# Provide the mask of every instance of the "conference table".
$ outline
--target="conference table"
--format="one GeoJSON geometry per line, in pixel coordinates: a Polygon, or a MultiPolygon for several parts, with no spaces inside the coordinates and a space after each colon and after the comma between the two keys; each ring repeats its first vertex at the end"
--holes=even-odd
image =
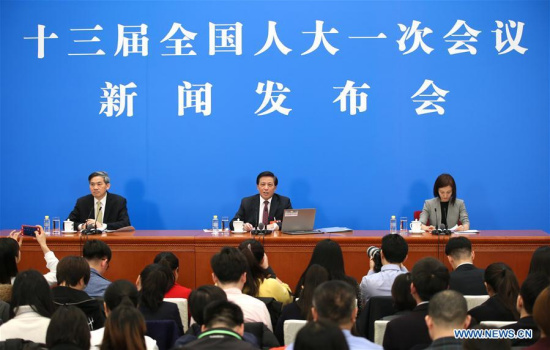
{"type": "MultiPolygon", "coordinates": [[[[212,284],[211,257],[224,246],[236,246],[243,240],[252,238],[260,240],[264,245],[270,264],[281,280],[289,284],[292,289],[307,266],[316,243],[327,238],[337,241],[343,249],[346,273],[359,281],[369,270],[369,260],[365,250],[372,245],[380,247],[382,237],[389,232],[382,230],[358,230],[351,232],[317,234],[311,235],[289,235],[278,232],[264,236],[255,236],[225,232],[215,234],[198,230],[136,230],[138,231],[105,233],[101,235],[85,236],[78,234],[64,234],[57,236],[49,236],[46,243],[59,259],[68,255],[81,255],[82,246],[86,239],[101,239],[111,247],[113,254],[110,265],[105,277],[111,280],[124,278],[134,282],[142,269],[148,264],[152,263],[156,254],[163,251],[171,251],[178,257],[180,262],[178,282],[182,285],[193,288],[206,284],[212,284]]],[[[483,268],[494,262],[504,262],[511,266],[521,283],[527,274],[532,253],[537,247],[550,244],[550,235],[542,230],[484,230],[477,234],[467,236],[472,242],[475,253],[475,264],[483,268]]],[[[404,265],[410,270],[416,261],[424,257],[430,256],[440,260],[450,267],[444,252],[449,236],[435,236],[426,233],[420,235],[402,234],[409,246],[409,255],[404,265]]],[[[18,270],[33,268],[45,273],[46,269],[41,249],[33,237],[25,237],[22,248],[22,257],[18,270]]],[[[10,230],[1,230],[0,236],[7,236],[10,230]]]]}

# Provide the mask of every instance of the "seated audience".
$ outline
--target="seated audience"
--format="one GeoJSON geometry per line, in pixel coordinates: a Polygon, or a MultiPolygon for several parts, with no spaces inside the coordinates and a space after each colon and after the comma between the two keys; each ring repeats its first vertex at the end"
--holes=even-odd
{"type": "Polygon", "coordinates": [[[550,287],[547,287],[540,293],[535,302],[533,309],[533,317],[540,331],[540,337],[538,341],[534,344],[524,349],[528,350],[535,350],[550,349],[550,312],[547,310],[550,310],[550,287]]]}
{"type": "Polygon", "coordinates": [[[106,320],[103,340],[101,344],[101,350],[119,350],[123,349],[134,350],[147,350],[145,338],[146,328],[145,321],[141,313],[134,307],[128,304],[124,303],[114,309],[106,320]]]}
{"type": "Polygon", "coordinates": [[[401,274],[396,277],[392,286],[392,297],[394,309],[396,310],[396,313],[392,315],[384,317],[383,320],[391,320],[398,317],[408,313],[413,310],[416,306],[416,302],[411,293],[411,275],[408,271],[407,273],[401,274]]]}
{"type": "Polygon", "coordinates": [[[381,247],[380,254],[382,265],[380,272],[375,272],[373,259],[370,259],[370,269],[367,275],[363,277],[360,285],[363,305],[373,296],[390,296],[392,286],[396,277],[401,274],[408,272],[403,263],[407,258],[408,254],[408,245],[402,236],[393,234],[388,234],[383,237],[381,247]]]}
{"type": "Polygon", "coordinates": [[[446,350],[462,350],[462,343],[460,339],[456,339],[454,335],[454,330],[461,329],[467,329],[470,323],[471,316],[467,312],[467,304],[463,295],[457,291],[451,290],[445,290],[434,295],[430,300],[428,310],[428,314],[425,319],[431,339],[433,340],[431,345],[425,349],[433,350],[437,349],[446,350]]]}
{"type": "Polygon", "coordinates": [[[399,349],[409,349],[416,346],[428,346],[431,342],[427,326],[425,321],[425,317],[428,313],[429,302],[432,296],[439,292],[447,289],[449,281],[449,271],[439,260],[429,257],[420,260],[414,265],[411,274],[411,293],[417,304],[415,308],[409,313],[390,321],[387,325],[383,343],[384,349],[388,350],[399,349]]]}
{"type": "Polygon", "coordinates": [[[174,303],[164,301],[164,296],[173,284],[174,276],[172,272],[167,266],[159,264],[150,264],[145,267],[138,278],[136,283],[140,294],[139,303],[139,310],[143,315],[146,321],[155,320],[172,320],[176,322],[179,332],[178,336],[182,335],[184,331],[182,322],[177,305],[174,303]]]}
{"type": "Polygon", "coordinates": [[[94,239],[86,241],[83,247],[83,255],[90,267],[90,279],[84,291],[91,297],[103,297],[105,290],[112,283],[103,276],[109,267],[109,265],[112,255],[111,249],[105,242],[94,239]]]}
{"type": "Polygon", "coordinates": [[[188,299],[191,292],[191,289],[185,287],[178,284],[177,281],[179,277],[179,260],[176,255],[171,252],[162,252],[157,254],[153,262],[159,264],[164,264],[169,267],[172,271],[174,275],[174,283],[166,293],[164,297],[167,298],[181,298],[188,299]]]}
{"type": "Polygon", "coordinates": [[[265,304],[261,301],[251,296],[241,293],[246,281],[246,273],[248,266],[245,256],[236,248],[228,247],[223,247],[220,252],[214,255],[211,259],[211,267],[213,271],[213,280],[216,285],[223,289],[227,296],[228,300],[238,305],[241,309],[244,315],[245,322],[262,322],[272,331],[273,329],[270,315],[265,304]]]}
{"type": "Polygon", "coordinates": [[[506,329],[514,329],[516,332],[521,329],[531,329],[533,332],[533,337],[530,339],[512,339],[512,346],[528,346],[534,344],[539,339],[540,335],[538,328],[532,316],[534,304],[539,294],[550,285],[550,280],[547,276],[540,272],[535,273],[529,274],[521,286],[516,305],[517,311],[519,312],[520,318],[517,323],[515,323],[501,328],[506,329]]]}
{"type": "Polygon", "coordinates": [[[55,308],[52,300],[52,296],[50,288],[47,282],[41,273],[35,270],[29,270],[19,273],[14,281],[10,313],[15,317],[0,326],[0,341],[13,338],[19,338],[32,341],[38,343],[46,343],[46,335],[50,320],[55,308]]]}
{"type": "Polygon", "coordinates": [[[104,316],[98,301],[87,294],[84,289],[90,278],[90,267],[84,258],[75,256],[67,256],[62,258],[57,267],[57,272],[58,286],[52,289],[54,304],[58,306],[69,305],[73,305],[79,307],[86,315],[90,329],[91,330],[97,329],[103,327],[104,323],[104,316]]]}
{"type": "Polygon", "coordinates": [[[533,273],[540,272],[544,274],[550,278],[550,246],[541,246],[536,249],[531,259],[529,271],[529,274],[533,273]]]}
{"type": "Polygon", "coordinates": [[[246,258],[248,263],[247,280],[243,289],[243,292],[254,297],[271,297],[285,305],[292,301],[292,296],[291,291],[288,285],[275,278],[269,278],[267,270],[269,266],[267,256],[264,251],[262,244],[258,241],[251,239],[243,242],[238,246],[240,250],[246,258]]]}
{"type": "Polygon", "coordinates": [[[472,249],[471,241],[464,236],[450,238],[445,247],[445,253],[453,270],[450,274],[449,289],[455,290],[465,295],[486,295],[487,291],[484,284],[484,270],[478,268],[473,265],[473,261],[475,257],[475,253],[472,249]]]}
{"type": "MultiPolygon", "coordinates": [[[[108,319],[112,311],[121,305],[137,308],[139,297],[139,293],[136,287],[130,282],[126,280],[117,280],[110,284],[106,290],[104,296],[104,308],[107,318],[108,319]]],[[[99,349],[101,345],[104,336],[105,328],[101,328],[91,332],[91,343],[90,350],[99,349]]],[[[155,340],[148,336],[145,337],[146,350],[158,350],[157,344],[155,340]]]]}
{"type": "Polygon", "coordinates": [[[195,350],[206,349],[240,349],[245,350],[257,348],[251,344],[244,341],[242,337],[244,332],[244,317],[242,311],[238,305],[228,301],[215,301],[208,304],[204,310],[204,323],[201,328],[202,332],[196,340],[178,349],[191,349],[195,350]]]}
{"type": "Polygon", "coordinates": [[[312,320],[311,311],[314,290],[321,284],[329,280],[329,275],[327,270],[323,267],[314,263],[308,269],[305,275],[304,283],[296,292],[297,300],[285,306],[282,311],[281,315],[278,320],[275,330],[275,334],[279,342],[282,344],[284,343],[284,322],[287,320],[312,320]]]}
{"type": "Polygon", "coordinates": [[[358,301],[359,313],[362,309],[363,304],[359,285],[354,277],[346,275],[342,251],[340,245],[335,241],[329,239],[325,239],[318,242],[315,247],[308,265],[302,274],[294,290],[297,294],[299,290],[304,283],[305,275],[310,266],[314,264],[322,265],[329,273],[330,280],[341,280],[350,284],[356,291],[358,301]]]}
{"type": "Polygon", "coordinates": [[[90,349],[90,329],[89,329],[86,316],[81,309],[74,306],[61,306],[53,314],[46,335],[46,344],[48,349],[53,350],[86,350],[90,349]]]}
{"type": "Polygon", "coordinates": [[[315,322],[309,322],[302,328],[297,333],[294,345],[294,350],[348,350],[350,349],[348,345],[345,337],[342,331],[337,324],[327,320],[319,320],[315,322]]]}
{"type": "MultiPolygon", "coordinates": [[[[355,336],[351,334],[351,330],[356,320],[358,309],[355,289],[344,281],[332,280],[323,283],[315,289],[313,298],[312,317],[314,321],[327,320],[336,323],[342,331],[345,337],[348,346],[350,350],[361,349],[382,349],[379,345],[375,344],[364,338],[355,336]]],[[[294,344],[290,344],[286,350],[293,350],[294,344]]]]}
{"type": "Polygon", "coordinates": [[[469,313],[477,322],[488,321],[517,321],[520,315],[516,309],[516,301],[518,296],[519,288],[518,282],[516,276],[509,266],[503,263],[493,263],[487,267],[484,273],[484,278],[487,290],[490,298],[482,304],[470,310],[469,313]]]}

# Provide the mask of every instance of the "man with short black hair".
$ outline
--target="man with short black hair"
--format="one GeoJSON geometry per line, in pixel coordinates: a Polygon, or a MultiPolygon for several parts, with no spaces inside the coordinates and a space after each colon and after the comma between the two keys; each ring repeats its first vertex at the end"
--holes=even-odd
{"type": "Polygon", "coordinates": [[[121,196],[107,192],[111,185],[109,175],[104,171],[96,171],[89,175],[88,180],[91,194],[78,199],[73,209],[68,218],[75,223],[75,229],[82,230],[88,226],[102,230],[116,230],[123,227],[130,226],[130,221],[126,205],[126,199],[121,196]]]}
{"type": "Polygon", "coordinates": [[[84,290],[84,289],[90,278],[90,267],[84,258],[75,256],[66,256],[60,260],[57,266],[57,274],[58,286],[52,289],[53,301],[56,306],[69,305],[73,305],[79,307],[86,315],[88,320],[88,324],[91,330],[102,328],[104,324],[104,316],[96,299],[90,297],[84,290]]]}
{"type": "Polygon", "coordinates": [[[250,231],[262,223],[270,230],[279,230],[284,214],[284,209],[293,209],[289,198],[275,193],[278,183],[277,177],[271,171],[264,171],[257,176],[256,183],[259,194],[248,197],[242,199],[240,206],[230,224],[231,231],[234,229],[233,222],[237,220],[244,221],[244,230],[250,231]],[[279,223],[270,224],[273,221],[279,223]]]}
{"type": "Polygon", "coordinates": [[[462,236],[450,238],[445,247],[445,253],[453,270],[450,274],[449,289],[455,290],[465,295],[487,295],[487,291],[484,282],[484,270],[474,266],[473,261],[475,257],[475,253],[472,249],[471,243],[469,239],[462,236]]]}
{"type": "Polygon", "coordinates": [[[391,289],[394,281],[397,276],[408,271],[402,263],[407,259],[408,253],[408,244],[402,236],[394,234],[388,234],[382,238],[380,253],[382,264],[381,272],[375,273],[374,268],[374,261],[370,258],[370,269],[367,275],[363,277],[360,286],[363,302],[366,303],[371,297],[378,296],[391,296],[391,289]]]}
{"type": "Polygon", "coordinates": [[[462,350],[462,340],[455,338],[454,330],[459,329],[467,329],[470,323],[471,317],[468,313],[466,300],[463,295],[456,291],[450,290],[446,290],[438,293],[431,298],[428,309],[428,314],[425,318],[425,320],[430,336],[433,341],[431,345],[425,349],[436,350],[462,350]]]}
{"type": "Polygon", "coordinates": [[[425,321],[425,317],[428,313],[428,308],[429,302],[432,296],[439,292],[447,289],[449,281],[449,273],[446,267],[439,261],[431,257],[427,257],[420,260],[414,265],[411,274],[411,293],[418,305],[409,313],[392,320],[387,325],[383,343],[384,349],[389,350],[397,349],[402,350],[409,349],[416,346],[428,346],[431,342],[427,326],[425,321]]]}
{"type": "Polygon", "coordinates": [[[265,304],[260,300],[248,295],[241,293],[246,281],[246,272],[248,268],[248,264],[245,257],[237,248],[231,247],[223,247],[220,252],[214,255],[211,259],[212,276],[214,283],[225,291],[228,300],[240,306],[244,315],[245,322],[263,322],[271,331],[273,330],[270,315],[265,304]]]}
{"type": "Polygon", "coordinates": [[[102,275],[108,270],[112,254],[110,247],[104,242],[100,240],[92,239],[85,242],[83,249],[83,255],[90,267],[90,279],[84,291],[91,297],[103,297],[105,291],[111,282],[102,275]]]}

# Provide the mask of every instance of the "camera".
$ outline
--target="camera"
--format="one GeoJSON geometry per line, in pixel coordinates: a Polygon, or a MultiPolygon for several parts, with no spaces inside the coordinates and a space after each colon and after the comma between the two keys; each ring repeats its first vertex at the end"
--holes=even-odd
{"type": "Polygon", "coordinates": [[[374,261],[374,272],[377,273],[381,271],[382,265],[381,257],[380,252],[380,248],[379,248],[375,246],[371,246],[367,248],[367,253],[368,257],[374,261]]]}

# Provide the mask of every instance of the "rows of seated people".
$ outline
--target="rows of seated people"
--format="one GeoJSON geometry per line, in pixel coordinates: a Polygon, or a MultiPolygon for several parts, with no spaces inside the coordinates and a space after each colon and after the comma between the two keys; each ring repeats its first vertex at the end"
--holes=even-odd
{"type": "Polygon", "coordinates": [[[143,268],[135,283],[125,280],[109,281],[104,276],[112,256],[110,247],[100,240],[88,240],[83,246],[83,257],[67,256],[59,261],[48,247],[45,234],[40,228],[36,233],[36,240],[43,251],[49,273],[43,275],[36,270],[18,271],[17,264],[21,258],[22,239],[18,231],[0,239],[0,349],[259,349],[462,349],[509,348],[550,349],[550,246],[539,247],[533,255],[528,276],[520,287],[513,271],[504,263],[496,262],[481,270],[474,265],[475,253],[469,240],[460,236],[449,239],[445,252],[452,269],[451,273],[440,260],[428,257],[417,261],[410,271],[405,267],[409,247],[401,235],[383,236],[380,252],[371,256],[369,270],[359,283],[345,272],[342,250],[337,242],[329,239],[319,241],[294,290],[278,278],[260,242],[253,239],[244,240],[238,247],[224,247],[210,259],[214,285],[204,285],[192,290],[178,284],[179,260],[172,252],[159,253],[153,262],[143,268]],[[528,336],[511,339],[459,339],[456,332],[461,329],[486,329],[488,321],[509,321],[503,328],[520,335],[519,330],[529,330],[528,336]],[[291,320],[304,320],[290,342],[285,326],[291,320]],[[178,305],[170,302],[171,298],[187,299],[189,319],[183,316],[178,305]],[[375,343],[375,323],[386,320],[383,336],[375,343]],[[469,308],[467,299],[482,295],[485,301],[469,308]]]}

